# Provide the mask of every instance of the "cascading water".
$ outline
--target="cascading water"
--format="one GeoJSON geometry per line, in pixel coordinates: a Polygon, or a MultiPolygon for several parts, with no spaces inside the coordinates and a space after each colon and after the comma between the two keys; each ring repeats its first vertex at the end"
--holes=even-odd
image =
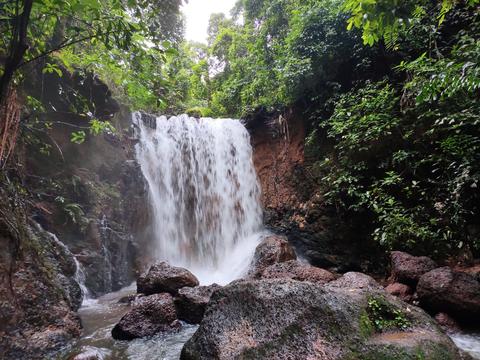
{"type": "Polygon", "coordinates": [[[90,299],[90,293],[88,289],[85,284],[86,280],[86,276],[83,267],[76,257],[74,255],[74,259],[76,266],[76,271],[74,277],[75,280],[78,284],[81,290],[83,302],[85,303],[86,300],[90,299]]]}
{"type": "Polygon", "coordinates": [[[82,302],[90,298],[90,293],[88,289],[85,284],[86,278],[85,273],[81,264],[76,257],[64,243],[58,239],[56,235],[50,232],[45,230],[37,223],[37,228],[42,231],[43,231],[59,246],[68,254],[73,258],[76,267],[74,276],[73,277],[76,282],[80,288],[82,295],[82,302]]]}
{"type": "Polygon", "coordinates": [[[175,265],[186,267],[195,273],[202,283],[225,283],[239,277],[246,268],[261,235],[262,229],[262,212],[259,200],[260,192],[253,163],[249,134],[239,120],[225,119],[192,118],[185,115],[168,118],[162,116],[157,118],[155,124],[145,124],[140,113],[135,113],[132,118],[137,128],[139,142],[136,147],[136,155],[149,188],[150,202],[153,213],[153,223],[155,260],[165,260],[175,265]]]}

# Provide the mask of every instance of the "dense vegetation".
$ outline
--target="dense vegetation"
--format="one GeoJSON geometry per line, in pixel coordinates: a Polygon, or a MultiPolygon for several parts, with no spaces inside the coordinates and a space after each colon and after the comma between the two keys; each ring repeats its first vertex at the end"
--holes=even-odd
{"type": "MultiPolygon", "coordinates": [[[[261,112],[277,115],[293,107],[308,120],[307,150],[311,155],[311,169],[327,200],[341,216],[370,224],[365,235],[388,248],[401,248],[444,256],[450,254],[480,252],[480,130],[480,21],[477,0],[407,1],[380,0],[239,0],[230,17],[218,14],[212,16],[207,44],[193,44],[182,41],[182,18],[179,12],[180,1],[151,1],[131,0],[11,1],[0,2],[0,27],[1,101],[5,102],[10,89],[22,86],[32,73],[62,77],[67,73],[98,74],[119,100],[133,109],[172,113],[187,111],[195,115],[240,117],[261,112]]],[[[56,110],[42,104],[42,99],[28,92],[28,85],[25,94],[26,111],[20,122],[21,129],[41,125],[47,130],[51,123],[40,115],[56,110]]],[[[72,111],[84,116],[92,134],[111,128],[82,101],[72,101],[72,111]]],[[[87,130],[72,133],[72,141],[83,142],[87,130]]]]}
{"type": "MultiPolygon", "coordinates": [[[[441,2],[345,1],[246,1],[237,3],[236,14],[243,14],[244,24],[218,16],[213,17],[208,49],[209,63],[217,67],[206,78],[207,108],[200,108],[202,114],[220,116],[242,116],[262,109],[277,114],[292,106],[309,118],[310,133],[307,139],[307,151],[313,155],[312,170],[328,201],[341,216],[368,225],[366,235],[387,248],[403,249],[443,257],[453,254],[478,254],[480,247],[479,225],[480,127],[479,95],[480,83],[480,20],[476,2],[441,2]]],[[[205,106],[203,97],[197,106],[205,106]]]]}

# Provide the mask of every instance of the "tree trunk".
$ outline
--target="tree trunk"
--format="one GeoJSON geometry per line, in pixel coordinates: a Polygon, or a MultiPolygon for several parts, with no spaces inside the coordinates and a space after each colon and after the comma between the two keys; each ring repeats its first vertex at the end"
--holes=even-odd
{"type": "Polygon", "coordinates": [[[3,103],[6,99],[10,85],[15,73],[22,61],[25,53],[28,48],[27,41],[27,30],[33,3],[33,0],[23,0],[22,13],[17,15],[14,20],[14,24],[12,38],[9,53],[5,62],[4,71],[3,75],[0,80],[0,106],[7,106],[3,103]]]}

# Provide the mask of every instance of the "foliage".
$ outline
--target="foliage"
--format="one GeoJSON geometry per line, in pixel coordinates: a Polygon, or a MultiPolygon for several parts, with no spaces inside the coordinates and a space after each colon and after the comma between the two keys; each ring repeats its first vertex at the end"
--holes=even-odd
{"type": "MultiPolygon", "coordinates": [[[[362,37],[365,44],[371,45],[383,38],[389,48],[396,46],[400,33],[408,28],[412,26],[432,10],[432,2],[425,0],[420,1],[374,0],[345,0],[343,6],[344,10],[352,16],[348,20],[348,29],[355,27],[362,30],[362,37]]],[[[458,3],[464,2],[459,0],[439,0],[433,3],[436,9],[436,16],[440,25],[443,22],[448,12],[458,3]]],[[[473,7],[479,3],[480,0],[466,0],[467,5],[473,7]]]]}
{"type": "Polygon", "coordinates": [[[74,225],[78,225],[80,228],[84,229],[88,223],[88,219],[85,217],[85,213],[82,207],[77,203],[73,203],[67,202],[63,196],[58,196],[54,199],[59,205],[60,209],[61,209],[66,220],[66,222],[69,222],[74,225]]]}
{"type": "Polygon", "coordinates": [[[193,95],[194,97],[203,96],[212,113],[218,116],[240,116],[259,108],[274,109],[281,109],[293,104],[300,99],[319,98],[333,87],[337,88],[343,86],[348,88],[369,65],[364,59],[376,51],[361,46],[358,32],[348,32],[345,25],[347,17],[340,12],[340,2],[335,0],[323,1],[310,1],[290,0],[260,1],[246,0],[238,3],[236,9],[237,16],[242,15],[244,20],[243,24],[219,14],[213,15],[210,20],[208,44],[208,58],[204,71],[208,74],[209,80],[206,84],[208,91],[193,95]]]}
{"type": "MultiPolygon", "coordinates": [[[[4,91],[11,83],[18,85],[30,80],[37,73],[44,75],[55,75],[60,78],[88,72],[98,74],[113,89],[116,96],[134,109],[156,110],[162,106],[162,94],[164,87],[161,64],[165,63],[168,57],[175,54],[174,46],[182,40],[183,22],[179,9],[181,0],[172,0],[157,2],[138,0],[123,1],[119,0],[73,0],[68,2],[51,0],[32,1],[28,0],[3,2],[0,11],[0,59],[7,59],[0,63],[0,83],[2,87],[1,98],[4,91]]],[[[68,98],[60,87],[58,96],[70,101],[69,111],[79,114],[87,120],[89,129],[72,132],[72,142],[82,143],[88,133],[95,135],[113,128],[107,123],[101,124],[85,105],[89,101],[78,91],[68,98]]],[[[22,124],[35,132],[49,130],[53,122],[45,121],[45,114],[57,112],[55,107],[49,104],[43,113],[38,106],[24,117],[22,124]]],[[[28,92],[31,82],[26,88],[29,97],[41,102],[39,95],[28,92]]]]}
{"type": "Polygon", "coordinates": [[[399,329],[404,330],[411,326],[411,323],[403,312],[403,311],[388,303],[385,298],[379,296],[377,297],[373,296],[368,299],[368,303],[366,311],[367,313],[368,319],[376,332],[380,332],[395,329],[399,329]]]}
{"type": "Polygon", "coordinates": [[[480,179],[479,155],[480,145],[480,115],[478,111],[478,70],[480,44],[476,36],[463,31],[458,34],[458,39],[449,56],[438,59],[422,56],[415,61],[401,63],[397,70],[409,72],[408,80],[401,89],[394,89],[387,81],[375,83],[343,95],[337,103],[333,116],[324,124],[330,137],[335,139],[335,155],[324,160],[322,164],[328,199],[340,208],[358,213],[368,212],[374,216],[372,237],[389,248],[402,248],[435,254],[450,253],[467,245],[470,250],[478,249],[480,245],[475,234],[468,231],[476,223],[475,216],[478,212],[479,193],[477,189],[480,179]]]}
{"type": "MultiPolygon", "coordinates": [[[[239,0],[231,18],[216,13],[211,17],[206,45],[182,41],[182,18],[179,12],[180,0],[157,1],[75,0],[68,2],[41,0],[34,3],[27,36],[29,45],[13,79],[18,83],[26,79],[27,71],[37,71],[43,78],[67,78],[71,73],[87,79],[91,73],[103,80],[116,98],[134,110],[170,113],[186,112],[195,116],[238,117],[254,113],[280,113],[291,107],[302,111],[307,123],[306,155],[328,202],[339,216],[367,228],[368,234],[360,234],[376,241],[387,249],[403,249],[442,257],[462,251],[480,251],[478,217],[479,212],[480,150],[479,126],[480,52],[478,0],[405,1],[387,0],[239,0]]],[[[112,127],[93,111],[83,95],[60,90],[59,97],[68,99],[67,109],[86,121],[70,135],[73,142],[82,143],[90,135],[113,131],[112,127]]],[[[52,129],[56,122],[48,114],[55,111],[50,103],[44,104],[39,94],[28,93],[26,98],[27,118],[31,131],[52,129]]],[[[11,56],[12,19],[16,18],[15,1],[7,1],[0,12],[0,28],[0,58],[11,56]]],[[[41,147],[42,153],[50,153],[56,146],[51,143],[41,147]]]]}

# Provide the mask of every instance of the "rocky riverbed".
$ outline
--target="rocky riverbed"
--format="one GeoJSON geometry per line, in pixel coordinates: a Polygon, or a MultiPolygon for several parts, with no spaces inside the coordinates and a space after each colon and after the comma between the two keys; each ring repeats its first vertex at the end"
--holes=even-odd
{"type": "MultiPolygon", "coordinates": [[[[443,322],[439,323],[418,306],[418,291],[412,290],[407,302],[387,292],[382,285],[368,275],[352,272],[340,275],[298,261],[294,251],[282,237],[269,236],[258,246],[245,278],[237,280],[225,286],[199,286],[195,276],[186,270],[163,263],[154,266],[142,276],[137,284],[137,291],[149,290],[147,294],[135,291],[135,285],[96,300],[85,302],[80,312],[84,328],[82,338],[69,357],[76,360],[95,359],[228,359],[239,358],[266,359],[289,359],[293,357],[314,359],[419,359],[466,359],[479,358],[479,339],[477,335],[464,333],[443,322]]],[[[416,258],[404,253],[393,253],[392,258],[392,271],[391,284],[402,284],[396,281],[423,283],[422,277],[435,269],[436,264],[422,266],[430,260],[416,258]]]]}

